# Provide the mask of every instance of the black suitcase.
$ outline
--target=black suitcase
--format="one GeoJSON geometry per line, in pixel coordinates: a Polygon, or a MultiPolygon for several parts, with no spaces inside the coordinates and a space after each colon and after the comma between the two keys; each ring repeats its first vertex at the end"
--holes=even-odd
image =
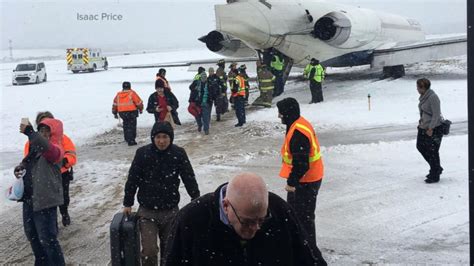
{"type": "Polygon", "coordinates": [[[140,265],[140,241],[138,225],[138,218],[135,212],[128,216],[127,216],[121,212],[114,215],[110,227],[111,262],[112,266],[131,265],[140,265]]]}

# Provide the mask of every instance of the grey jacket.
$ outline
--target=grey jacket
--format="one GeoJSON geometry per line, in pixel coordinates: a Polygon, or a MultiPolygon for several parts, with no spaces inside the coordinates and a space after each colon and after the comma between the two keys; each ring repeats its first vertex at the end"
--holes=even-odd
{"type": "Polygon", "coordinates": [[[28,154],[23,160],[21,164],[26,168],[27,172],[24,178],[25,186],[24,200],[31,200],[33,205],[33,211],[38,211],[57,206],[63,205],[63,196],[62,179],[60,169],[64,152],[62,148],[62,144],[58,141],[62,138],[62,123],[58,120],[48,118],[43,120],[40,124],[47,124],[51,129],[51,138],[49,141],[36,132],[32,131],[27,133],[30,144],[30,149],[28,154]]]}
{"type": "Polygon", "coordinates": [[[418,106],[420,114],[419,126],[418,127],[422,129],[429,129],[429,128],[433,129],[441,125],[443,119],[441,113],[440,101],[438,96],[432,89],[428,89],[424,94],[420,96],[419,101],[420,101],[418,106]]]}

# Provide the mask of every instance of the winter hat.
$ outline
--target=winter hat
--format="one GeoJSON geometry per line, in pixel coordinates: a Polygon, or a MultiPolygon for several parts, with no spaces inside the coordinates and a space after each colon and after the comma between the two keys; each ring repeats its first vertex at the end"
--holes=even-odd
{"type": "Polygon", "coordinates": [[[164,68],[160,68],[157,74],[161,75],[166,74],[166,70],[164,68]]]}
{"type": "Polygon", "coordinates": [[[131,87],[131,83],[127,81],[124,81],[122,85],[122,88],[125,89],[130,89],[131,87]]]}
{"type": "Polygon", "coordinates": [[[215,73],[214,68],[210,67],[208,70],[210,76],[211,75],[215,73]]]}
{"type": "Polygon", "coordinates": [[[155,89],[158,88],[165,88],[165,84],[163,80],[161,79],[159,79],[155,81],[155,89]]]}
{"type": "Polygon", "coordinates": [[[290,125],[300,117],[300,111],[299,104],[296,99],[289,97],[284,99],[277,102],[277,107],[279,112],[283,117],[283,123],[289,126],[290,125]]]}
{"type": "Polygon", "coordinates": [[[171,145],[173,143],[174,135],[174,131],[171,124],[169,122],[165,121],[163,122],[156,122],[153,127],[151,133],[151,140],[153,144],[154,142],[154,138],[157,134],[162,133],[166,134],[170,137],[171,141],[171,145]]]}
{"type": "Polygon", "coordinates": [[[198,74],[202,74],[200,73],[205,72],[205,68],[200,66],[198,69],[198,74]]]}

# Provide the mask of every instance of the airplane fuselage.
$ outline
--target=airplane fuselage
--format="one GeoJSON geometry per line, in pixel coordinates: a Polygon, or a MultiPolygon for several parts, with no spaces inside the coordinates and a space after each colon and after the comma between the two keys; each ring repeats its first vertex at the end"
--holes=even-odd
{"type": "Polygon", "coordinates": [[[323,1],[288,0],[284,1],[238,1],[223,5],[215,5],[217,31],[234,37],[242,41],[245,45],[254,50],[264,50],[273,47],[285,55],[293,59],[295,65],[304,66],[314,57],[325,63],[326,66],[346,66],[366,64],[370,63],[371,52],[375,49],[390,48],[400,43],[421,41],[425,39],[425,35],[417,21],[399,16],[381,12],[323,1]]]}

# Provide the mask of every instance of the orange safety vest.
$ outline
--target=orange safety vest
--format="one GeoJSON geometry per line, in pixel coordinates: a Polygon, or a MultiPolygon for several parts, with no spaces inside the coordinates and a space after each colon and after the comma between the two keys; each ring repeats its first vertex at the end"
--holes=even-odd
{"type": "Polygon", "coordinates": [[[121,91],[117,93],[116,98],[115,96],[114,101],[112,109],[117,111],[119,112],[134,111],[138,109],[142,109],[143,108],[142,103],[142,101],[138,95],[134,91],[130,89],[130,90],[121,91]]]}
{"type": "Polygon", "coordinates": [[[238,91],[232,93],[232,97],[243,96],[245,97],[245,87],[246,89],[245,81],[244,77],[243,77],[239,75],[235,77],[235,81],[236,81],[239,87],[238,91]]]}
{"type": "MultiPolygon", "coordinates": [[[[63,135],[62,143],[65,153],[63,158],[67,158],[68,163],[60,168],[62,174],[65,172],[74,165],[76,164],[77,160],[75,145],[74,144],[70,138],[64,134],[63,135]]],[[[24,156],[26,157],[29,152],[29,141],[25,143],[24,150],[24,156]]]]}
{"type": "Polygon", "coordinates": [[[166,90],[167,89],[171,91],[171,89],[167,80],[166,81],[163,77],[159,76],[156,76],[156,80],[162,80],[164,84],[166,90]]]}
{"type": "Polygon", "coordinates": [[[293,156],[290,150],[290,142],[294,134],[295,130],[297,130],[306,136],[310,141],[309,166],[309,170],[305,174],[299,181],[301,183],[306,183],[319,181],[323,178],[324,170],[318,139],[314,130],[311,124],[307,120],[302,117],[300,117],[292,124],[287,134],[286,133],[285,141],[283,145],[281,150],[282,162],[282,167],[280,172],[280,176],[286,179],[289,177],[293,167],[293,156]]]}

